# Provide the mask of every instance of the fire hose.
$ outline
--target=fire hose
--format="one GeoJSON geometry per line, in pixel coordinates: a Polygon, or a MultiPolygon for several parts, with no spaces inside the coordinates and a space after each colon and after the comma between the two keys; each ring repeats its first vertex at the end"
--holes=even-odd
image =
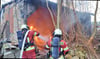
{"type": "Polygon", "coordinates": [[[22,58],[24,48],[27,35],[28,35],[29,30],[28,30],[25,35],[24,38],[21,51],[20,54],[20,58],[22,58]]]}

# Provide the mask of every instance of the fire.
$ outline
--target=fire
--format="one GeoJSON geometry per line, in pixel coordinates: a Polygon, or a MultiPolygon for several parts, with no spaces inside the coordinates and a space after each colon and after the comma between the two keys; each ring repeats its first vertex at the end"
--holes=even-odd
{"type": "MultiPolygon", "coordinates": [[[[45,8],[39,7],[41,8],[39,8],[27,18],[27,25],[32,29],[30,30],[34,30],[38,32],[43,36],[50,36],[51,35],[53,30],[54,30],[54,28],[51,17],[48,10],[45,8]],[[47,15],[49,16],[44,16],[47,15]]],[[[56,16],[55,19],[56,21],[56,16]]],[[[49,39],[49,38],[48,37],[48,39],[49,39]]]]}
{"type": "Polygon", "coordinates": [[[34,41],[39,50],[43,50],[44,46],[45,44],[46,46],[46,42],[41,39],[37,36],[35,36],[34,39],[34,41]]]}
{"type": "Polygon", "coordinates": [[[37,29],[33,26],[30,26],[30,30],[35,30],[37,29]]]}
{"type": "Polygon", "coordinates": [[[34,29],[33,28],[33,26],[30,26],[30,30],[34,29]]]}
{"type": "MultiPolygon", "coordinates": [[[[36,44],[39,49],[44,49],[38,46],[42,46],[43,47],[46,43],[44,42],[49,40],[48,39],[53,38],[49,36],[51,36],[54,29],[53,22],[52,24],[52,19],[47,8],[39,7],[38,9],[27,18],[27,24],[30,28],[30,30],[34,30],[40,33],[40,35],[41,35],[45,38],[47,39],[45,40],[45,41],[37,37],[34,38],[34,40],[36,44]],[[45,16],[46,15],[48,16],[45,16]]],[[[56,17],[54,16],[55,21],[56,21],[56,17]]]]}

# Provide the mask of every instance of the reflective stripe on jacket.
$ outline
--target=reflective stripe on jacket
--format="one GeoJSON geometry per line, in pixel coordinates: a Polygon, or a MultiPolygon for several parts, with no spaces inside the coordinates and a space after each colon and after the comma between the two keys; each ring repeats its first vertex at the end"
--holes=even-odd
{"type": "MultiPolygon", "coordinates": [[[[64,54],[69,51],[69,49],[65,41],[63,40],[60,41],[60,46],[59,50],[60,52],[64,51],[64,54]]],[[[45,47],[46,49],[51,50],[52,44],[52,39],[50,39],[47,43],[47,45],[45,47]]]]}
{"type": "MultiPolygon", "coordinates": [[[[34,43],[34,36],[38,36],[40,34],[35,31],[29,31],[28,36],[27,34],[27,39],[26,43],[34,43]]],[[[35,46],[33,45],[31,46],[28,47],[28,49],[27,47],[25,51],[34,50],[35,50],[35,46]]]]}

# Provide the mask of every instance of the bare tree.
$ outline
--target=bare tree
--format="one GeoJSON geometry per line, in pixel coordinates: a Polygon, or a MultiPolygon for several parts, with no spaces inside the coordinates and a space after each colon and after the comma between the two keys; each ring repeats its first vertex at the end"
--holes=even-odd
{"type": "MultiPolygon", "coordinates": [[[[72,6],[75,18],[76,23],[77,22],[75,27],[73,28],[77,28],[73,30],[75,30],[75,40],[74,38],[75,41],[73,42],[77,42],[75,43],[76,47],[82,45],[84,49],[85,46],[85,50],[86,50],[88,55],[88,59],[94,58],[93,57],[94,55],[95,59],[98,59],[98,57],[96,53],[96,52],[93,47],[92,42],[95,36],[96,32],[96,17],[98,6],[98,1],[97,1],[95,13],[94,22],[95,20],[94,25],[94,30],[89,40],[82,32],[82,27],[81,23],[80,23],[77,15],[76,14],[73,2],[72,0],[72,6]]],[[[73,41],[72,39],[69,41],[73,41]]],[[[72,31],[72,30],[71,29],[71,31],[72,31]]],[[[72,33],[71,32],[71,34],[72,34],[72,33]]]]}

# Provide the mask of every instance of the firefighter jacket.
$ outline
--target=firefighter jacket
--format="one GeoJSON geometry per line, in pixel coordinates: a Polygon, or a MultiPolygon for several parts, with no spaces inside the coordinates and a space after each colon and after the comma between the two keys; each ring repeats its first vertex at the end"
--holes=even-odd
{"type": "MultiPolygon", "coordinates": [[[[64,56],[66,53],[67,51],[68,53],[69,49],[65,41],[64,40],[60,40],[59,45],[60,43],[59,52],[63,52],[64,56]]],[[[50,39],[49,40],[46,45],[45,48],[51,51],[52,49],[52,38],[50,39]]]]}
{"type": "Polygon", "coordinates": [[[23,58],[27,58],[36,59],[36,56],[34,43],[34,36],[38,36],[40,34],[35,31],[29,31],[29,32],[26,39],[26,45],[27,45],[29,46],[24,50],[23,54],[23,58]],[[28,45],[28,42],[29,43],[33,43],[33,45],[28,45]]]}

